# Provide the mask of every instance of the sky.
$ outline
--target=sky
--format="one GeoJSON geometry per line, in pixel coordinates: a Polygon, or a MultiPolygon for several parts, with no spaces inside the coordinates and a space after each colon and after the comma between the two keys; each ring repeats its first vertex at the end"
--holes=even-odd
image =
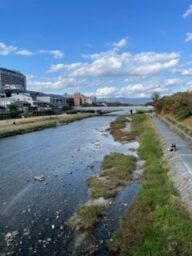
{"type": "Polygon", "coordinates": [[[178,91],[192,90],[192,0],[90,0],[0,0],[0,67],[10,68],[18,70],[27,76],[27,88],[31,90],[59,94],[80,92],[88,96],[93,95],[100,97],[150,97],[155,90],[162,95],[169,95],[178,91]]]}

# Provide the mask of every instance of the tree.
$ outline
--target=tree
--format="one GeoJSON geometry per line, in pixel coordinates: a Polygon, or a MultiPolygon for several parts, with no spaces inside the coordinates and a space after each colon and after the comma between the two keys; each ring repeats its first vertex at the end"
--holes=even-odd
{"type": "Polygon", "coordinates": [[[160,99],[160,95],[159,92],[153,92],[151,97],[153,101],[154,102],[155,102],[160,99]]]}
{"type": "Polygon", "coordinates": [[[10,106],[9,104],[9,109],[11,118],[16,118],[20,117],[20,113],[21,115],[22,111],[20,111],[16,105],[12,104],[10,106]]]}

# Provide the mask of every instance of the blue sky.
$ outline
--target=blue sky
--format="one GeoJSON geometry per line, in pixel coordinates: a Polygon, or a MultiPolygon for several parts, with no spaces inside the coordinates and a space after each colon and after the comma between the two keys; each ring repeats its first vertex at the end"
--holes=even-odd
{"type": "Polygon", "coordinates": [[[182,0],[96,0],[0,0],[0,66],[19,70],[28,76],[28,89],[46,92],[60,93],[80,91],[85,94],[100,97],[149,97],[153,91],[159,91],[163,96],[178,91],[192,89],[192,1],[182,0]]]}

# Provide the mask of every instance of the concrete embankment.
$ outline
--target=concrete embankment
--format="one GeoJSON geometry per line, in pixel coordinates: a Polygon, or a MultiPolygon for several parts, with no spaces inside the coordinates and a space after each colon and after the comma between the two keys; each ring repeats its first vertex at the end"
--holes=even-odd
{"type": "Polygon", "coordinates": [[[0,121],[0,138],[5,137],[26,133],[52,127],[56,127],[59,125],[66,123],[66,124],[74,121],[81,120],[85,118],[96,116],[96,114],[90,113],[80,113],[76,114],[72,114],[70,115],[62,114],[64,115],[50,116],[32,117],[30,118],[12,119],[0,121]]]}
{"type": "Polygon", "coordinates": [[[188,142],[191,142],[192,144],[192,128],[185,125],[180,122],[179,122],[172,118],[168,118],[165,116],[160,115],[158,116],[161,121],[165,123],[168,127],[176,133],[183,139],[188,142]]]}
{"type": "Polygon", "coordinates": [[[154,118],[153,121],[159,134],[160,134],[165,157],[168,161],[174,183],[178,190],[180,194],[182,199],[185,203],[190,212],[192,213],[192,195],[191,197],[192,189],[192,162],[191,158],[192,154],[191,144],[192,140],[189,136],[179,129],[172,124],[165,120],[167,119],[163,119],[154,118]],[[171,143],[176,144],[177,148],[177,152],[169,152],[168,149],[171,143]]]}

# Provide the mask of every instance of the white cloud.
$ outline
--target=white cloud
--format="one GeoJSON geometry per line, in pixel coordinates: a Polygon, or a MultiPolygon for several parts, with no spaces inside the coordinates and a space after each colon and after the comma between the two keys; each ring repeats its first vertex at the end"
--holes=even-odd
{"type": "Polygon", "coordinates": [[[190,80],[186,83],[186,87],[184,87],[183,91],[190,90],[191,92],[192,88],[192,80],[190,80]]]}
{"type": "Polygon", "coordinates": [[[168,78],[170,79],[160,80],[148,80],[144,82],[128,84],[128,85],[121,88],[119,90],[117,94],[122,97],[150,97],[152,93],[152,92],[156,91],[160,93],[162,94],[160,95],[166,95],[176,91],[177,87],[176,86],[180,84],[181,81],[179,79],[175,78],[168,78]]]}
{"type": "Polygon", "coordinates": [[[65,64],[52,64],[47,72],[57,72],[61,71],[65,68],[65,64]]]}
{"type": "Polygon", "coordinates": [[[186,37],[185,41],[188,42],[192,41],[192,33],[190,32],[189,31],[186,35],[186,37]]]}
{"type": "Polygon", "coordinates": [[[64,53],[60,50],[54,49],[56,50],[41,50],[33,51],[26,49],[19,49],[18,47],[10,45],[6,45],[5,43],[1,42],[0,43],[0,55],[2,55],[6,56],[12,53],[15,53],[16,55],[27,56],[43,54],[48,54],[52,56],[56,59],[59,59],[63,57],[64,55],[64,53]]]}
{"type": "Polygon", "coordinates": [[[190,5],[183,15],[183,18],[186,18],[192,14],[192,5],[190,5]]]}
{"type": "Polygon", "coordinates": [[[42,53],[49,54],[53,56],[55,59],[59,59],[63,57],[64,55],[64,53],[60,50],[40,50],[37,52],[42,53]]]}
{"type": "Polygon", "coordinates": [[[132,54],[129,52],[119,53],[114,50],[110,51],[94,54],[86,56],[91,61],[86,62],[67,64],[61,64],[51,65],[48,72],[52,72],[63,71],[67,75],[78,77],[89,77],[124,76],[148,76],[160,73],[164,71],[168,71],[177,66],[180,57],[179,54],[174,52],[170,53],[145,52],[137,54],[132,54]]]}
{"type": "Polygon", "coordinates": [[[112,46],[115,48],[123,48],[127,46],[128,42],[129,41],[125,38],[123,38],[117,42],[112,43],[112,46]]]}
{"type": "Polygon", "coordinates": [[[190,75],[192,75],[192,69],[184,69],[179,71],[180,74],[185,76],[190,75]]]}
{"type": "Polygon", "coordinates": [[[54,90],[68,88],[75,88],[77,87],[86,85],[86,79],[77,79],[70,77],[64,77],[60,76],[56,78],[51,80],[51,79],[42,80],[38,81],[33,80],[33,76],[30,80],[30,76],[29,78],[28,85],[32,90],[54,90]]]}
{"type": "Polygon", "coordinates": [[[34,55],[32,54],[34,53],[28,50],[24,49],[25,50],[20,50],[16,52],[17,55],[28,56],[34,55]]]}
{"type": "Polygon", "coordinates": [[[98,97],[104,97],[109,96],[116,92],[117,90],[117,88],[115,87],[104,87],[102,88],[98,88],[95,93],[95,96],[98,97]]]}
{"type": "Polygon", "coordinates": [[[171,78],[164,81],[164,83],[165,86],[173,86],[177,85],[181,82],[180,79],[176,78],[171,78]]]}
{"type": "Polygon", "coordinates": [[[11,53],[16,51],[17,49],[17,47],[10,45],[6,45],[5,43],[1,42],[0,43],[0,55],[4,55],[5,56],[10,54],[11,53]]]}

